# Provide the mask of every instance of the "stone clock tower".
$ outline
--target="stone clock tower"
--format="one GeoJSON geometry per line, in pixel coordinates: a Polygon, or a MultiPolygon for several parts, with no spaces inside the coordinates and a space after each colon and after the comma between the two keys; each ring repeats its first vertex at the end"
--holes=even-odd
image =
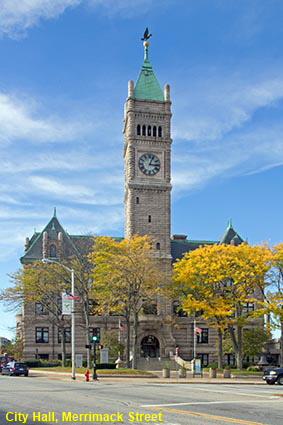
{"type": "Polygon", "coordinates": [[[128,84],[128,97],[125,105],[124,122],[124,142],[125,198],[125,237],[130,237],[136,234],[153,236],[155,243],[155,249],[158,256],[171,266],[170,232],[170,210],[171,176],[170,169],[171,141],[170,125],[171,119],[170,87],[166,84],[163,92],[155,76],[148,59],[148,43],[147,39],[144,43],[144,62],[136,84],[130,80],[128,84]]]}
{"type": "MultiPolygon", "coordinates": [[[[171,151],[171,106],[169,85],[165,85],[164,92],[160,87],[148,59],[148,43],[147,38],[144,42],[144,62],[136,84],[130,80],[128,84],[128,97],[125,105],[124,120],[124,142],[125,198],[125,238],[135,235],[150,235],[154,240],[154,252],[161,262],[162,270],[170,275],[171,267],[170,215],[171,181],[170,163],[171,151]]],[[[176,343],[172,333],[172,303],[159,295],[156,300],[152,300],[156,306],[155,313],[143,315],[139,319],[140,327],[138,339],[138,343],[141,347],[140,355],[141,359],[148,356],[152,357],[153,346],[156,357],[167,358],[175,348],[176,343]]]]}

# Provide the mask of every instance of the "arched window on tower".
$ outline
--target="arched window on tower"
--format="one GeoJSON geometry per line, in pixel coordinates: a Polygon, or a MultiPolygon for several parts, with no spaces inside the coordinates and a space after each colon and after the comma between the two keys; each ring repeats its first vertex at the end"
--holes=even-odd
{"type": "Polygon", "coordinates": [[[144,124],[142,127],[142,135],[145,136],[146,136],[146,127],[144,124]]]}
{"type": "Polygon", "coordinates": [[[156,249],[159,250],[160,250],[160,244],[158,241],[156,244],[156,249]]]}
{"type": "Polygon", "coordinates": [[[50,247],[50,257],[52,257],[56,258],[57,256],[57,250],[55,245],[53,243],[50,247]]]}
{"type": "Polygon", "coordinates": [[[162,128],[160,125],[158,128],[158,137],[162,137],[162,128]]]}
{"type": "Polygon", "coordinates": [[[151,127],[149,124],[148,129],[148,136],[151,136],[151,127]]]}
{"type": "Polygon", "coordinates": [[[157,126],[153,126],[153,137],[156,137],[157,134],[156,127],[157,126]]]}
{"type": "Polygon", "coordinates": [[[137,135],[140,135],[141,133],[141,127],[139,123],[137,126],[137,135]]]}

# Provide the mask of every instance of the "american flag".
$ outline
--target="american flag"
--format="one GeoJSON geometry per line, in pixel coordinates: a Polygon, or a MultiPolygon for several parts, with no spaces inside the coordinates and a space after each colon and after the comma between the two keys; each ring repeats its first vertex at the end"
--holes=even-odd
{"type": "Polygon", "coordinates": [[[198,327],[195,327],[194,330],[195,334],[201,334],[202,333],[202,329],[198,327]]]}

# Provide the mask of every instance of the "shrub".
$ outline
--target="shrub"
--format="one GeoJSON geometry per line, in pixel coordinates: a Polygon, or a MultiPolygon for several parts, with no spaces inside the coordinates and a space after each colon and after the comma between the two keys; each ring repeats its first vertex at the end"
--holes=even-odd
{"type": "Polygon", "coordinates": [[[23,361],[29,366],[27,367],[34,367],[32,368],[41,367],[56,367],[61,365],[61,361],[59,360],[53,360],[35,359],[31,359],[23,361]]]}
{"type": "Polygon", "coordinates": [[[101,364],[97,364],[97,369],[114,369],[116,368],[116,364],[114,363],[99,363],[101,364]]]}

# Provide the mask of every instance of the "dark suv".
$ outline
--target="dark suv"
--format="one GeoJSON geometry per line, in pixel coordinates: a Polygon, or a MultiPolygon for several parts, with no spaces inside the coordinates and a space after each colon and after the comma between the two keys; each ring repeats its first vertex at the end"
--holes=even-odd
{"type": "Polygon", "coordinates": [[[28,366],[24,363],[20,362],[9,362],[8,364],[2,367],[2,375],[10,375],[10,376],[14,375],[18,376],[21,375],[28,376],[29,372],[28,366]]]}
{"type": "Polygon", "coordinates": [[[268,369],[264,370],[263,380],[265,380],[267,384],[272,385],[276,383],[276,381],[279,385],[283,385],[283,368],[270,368],[272,369],[268,369]]]}

